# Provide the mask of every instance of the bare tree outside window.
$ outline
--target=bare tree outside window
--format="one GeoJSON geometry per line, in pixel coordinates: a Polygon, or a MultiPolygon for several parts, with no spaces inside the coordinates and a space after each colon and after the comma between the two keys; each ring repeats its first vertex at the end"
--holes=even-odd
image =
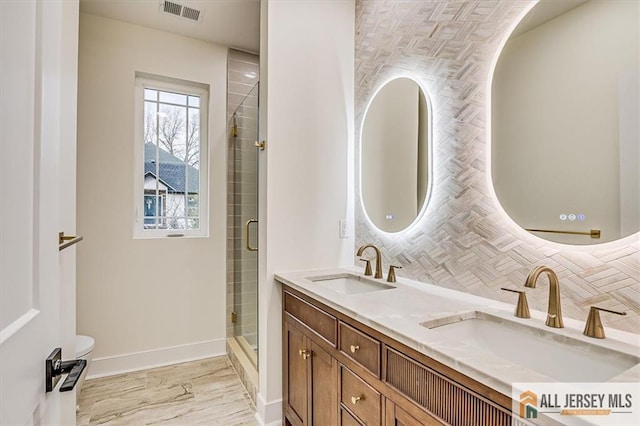
{"type": "Polygon", "coordinates": [[[200,115],[200,96],[165,91],[147,87],[144,91],[144,141],[145,149],[144,160],[145,164],[144,177],[146,207],[144,225],[145,229],[199,229],[200,223],[199,213],[200,115]]]}
{"type": "Polygon", "coordinates": [[[144,131],[144,142],[156,144],[163,149],[178,158],[197,168],[199,167],[200,148],[199,109],[188,107],[188,116],[186,113],[187,108],[180,109],[173,106],[170,107],[160,104],[160,111],[155,110],[155,103],[149,104],[148,100],[145,104],[144,131]]]}

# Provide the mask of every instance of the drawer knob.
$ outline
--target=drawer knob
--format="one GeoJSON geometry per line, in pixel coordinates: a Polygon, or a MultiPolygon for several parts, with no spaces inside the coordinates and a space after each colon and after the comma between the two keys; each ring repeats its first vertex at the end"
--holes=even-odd
{"type": "Polygon", "coordinates": [[[351,345],[350,348],[351,353],[355,354],[360,348],[359,345],[351,345]]]}
{"type": "Polygon", "coordinates": [[[299,350],[299,355],[303,357],[305,360],[311,357],[312,352],[309,350],[301,350],[303,349],[299,350]]]}
{"type": "Polygon", "coordinates": [[[358,397],[352,396],[351,399],[352,404],[355,405],[363,398],[359,396],[358,397]]]}

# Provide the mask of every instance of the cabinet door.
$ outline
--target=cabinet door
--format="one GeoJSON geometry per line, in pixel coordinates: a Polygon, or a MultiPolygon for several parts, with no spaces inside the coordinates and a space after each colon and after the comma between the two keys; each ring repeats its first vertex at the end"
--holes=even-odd
{"type": "Polygon", "coordinates": [[[310,375],[307,366],[309,363],[300,351],[307,350],[305,336],[299,331],[285,321],[285,327],[284,346],[285,354],[284,377],[285,408],[293,425],[304,426],[308,425],[309,379],[310,375]]]}
{"type": "Polygon", "coordinates": [[[419,409],[412,410],[412,414],[410,414],[393,403],[389,400],[386,400],[386,426],[441,426],[445,424],[419,409]]]}
{"type": "Polygon", "coordinates": [[[312,371],[311,384],[311,406],[313,425],[317,426],[332,425],[338,425],[338,411],[339,407],[338,400],[337,375],[338,369],[336,360],[309,339],[308,341],[312,351],[311,366],[312,371]]]}

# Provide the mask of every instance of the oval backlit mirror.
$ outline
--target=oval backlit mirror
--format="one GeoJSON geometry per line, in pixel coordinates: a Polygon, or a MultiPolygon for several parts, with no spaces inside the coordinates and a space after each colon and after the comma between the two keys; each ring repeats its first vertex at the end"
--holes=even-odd
{"type": "Polygon", "coordinates": [[[535,5],[514,31],[502,50],[495,69],[492,86],[492,178],[497,197],[505,210],[517,224],[541,238],[565,244],[587,245],[614,241],[640,231],[640,129],[638,122],[640,111],[640,1],[627,1],[543,0],[535,5]]]}
{"type": "Polygon", "coordinates": [[[428,98],[418,83],[410,78],[401,77],[390,81],[381,87],[373,97],[365,113],[361,135],[360,172],[361,196],[364,209],[371,222],[380,230],[391,233],[400,232],[415,222],[425,208],[429,194],[431,165],[430,142],[430,106],[428,98]]]}

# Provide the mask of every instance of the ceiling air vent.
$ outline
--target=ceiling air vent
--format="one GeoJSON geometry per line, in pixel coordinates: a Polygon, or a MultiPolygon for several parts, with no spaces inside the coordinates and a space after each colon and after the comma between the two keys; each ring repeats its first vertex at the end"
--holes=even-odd
{"type": "Polygon", "coordinates": [[[160,3],[160,11],[169,14],[187,19],[193,22],[200,22],[204,14],[203,11],[186,6],[180,4],[175,2],[169,1],[164,1],[160,3]]]}
{"type": "Polygon", "coordinates": [[[191,8],[184,6],[182,12],[182,16],[188,19],[190,19],[194,21],[198,21],[200,15],[200,11],[196,9],[191,8]]]}
{"type": "Polygon", "coordinates": [[[166,1],[161,5],[163,6],[162,11],[168,13],[178,16],[181,16],[182,9],[182,5],[175,3],[167,1],[166,1]]]}

